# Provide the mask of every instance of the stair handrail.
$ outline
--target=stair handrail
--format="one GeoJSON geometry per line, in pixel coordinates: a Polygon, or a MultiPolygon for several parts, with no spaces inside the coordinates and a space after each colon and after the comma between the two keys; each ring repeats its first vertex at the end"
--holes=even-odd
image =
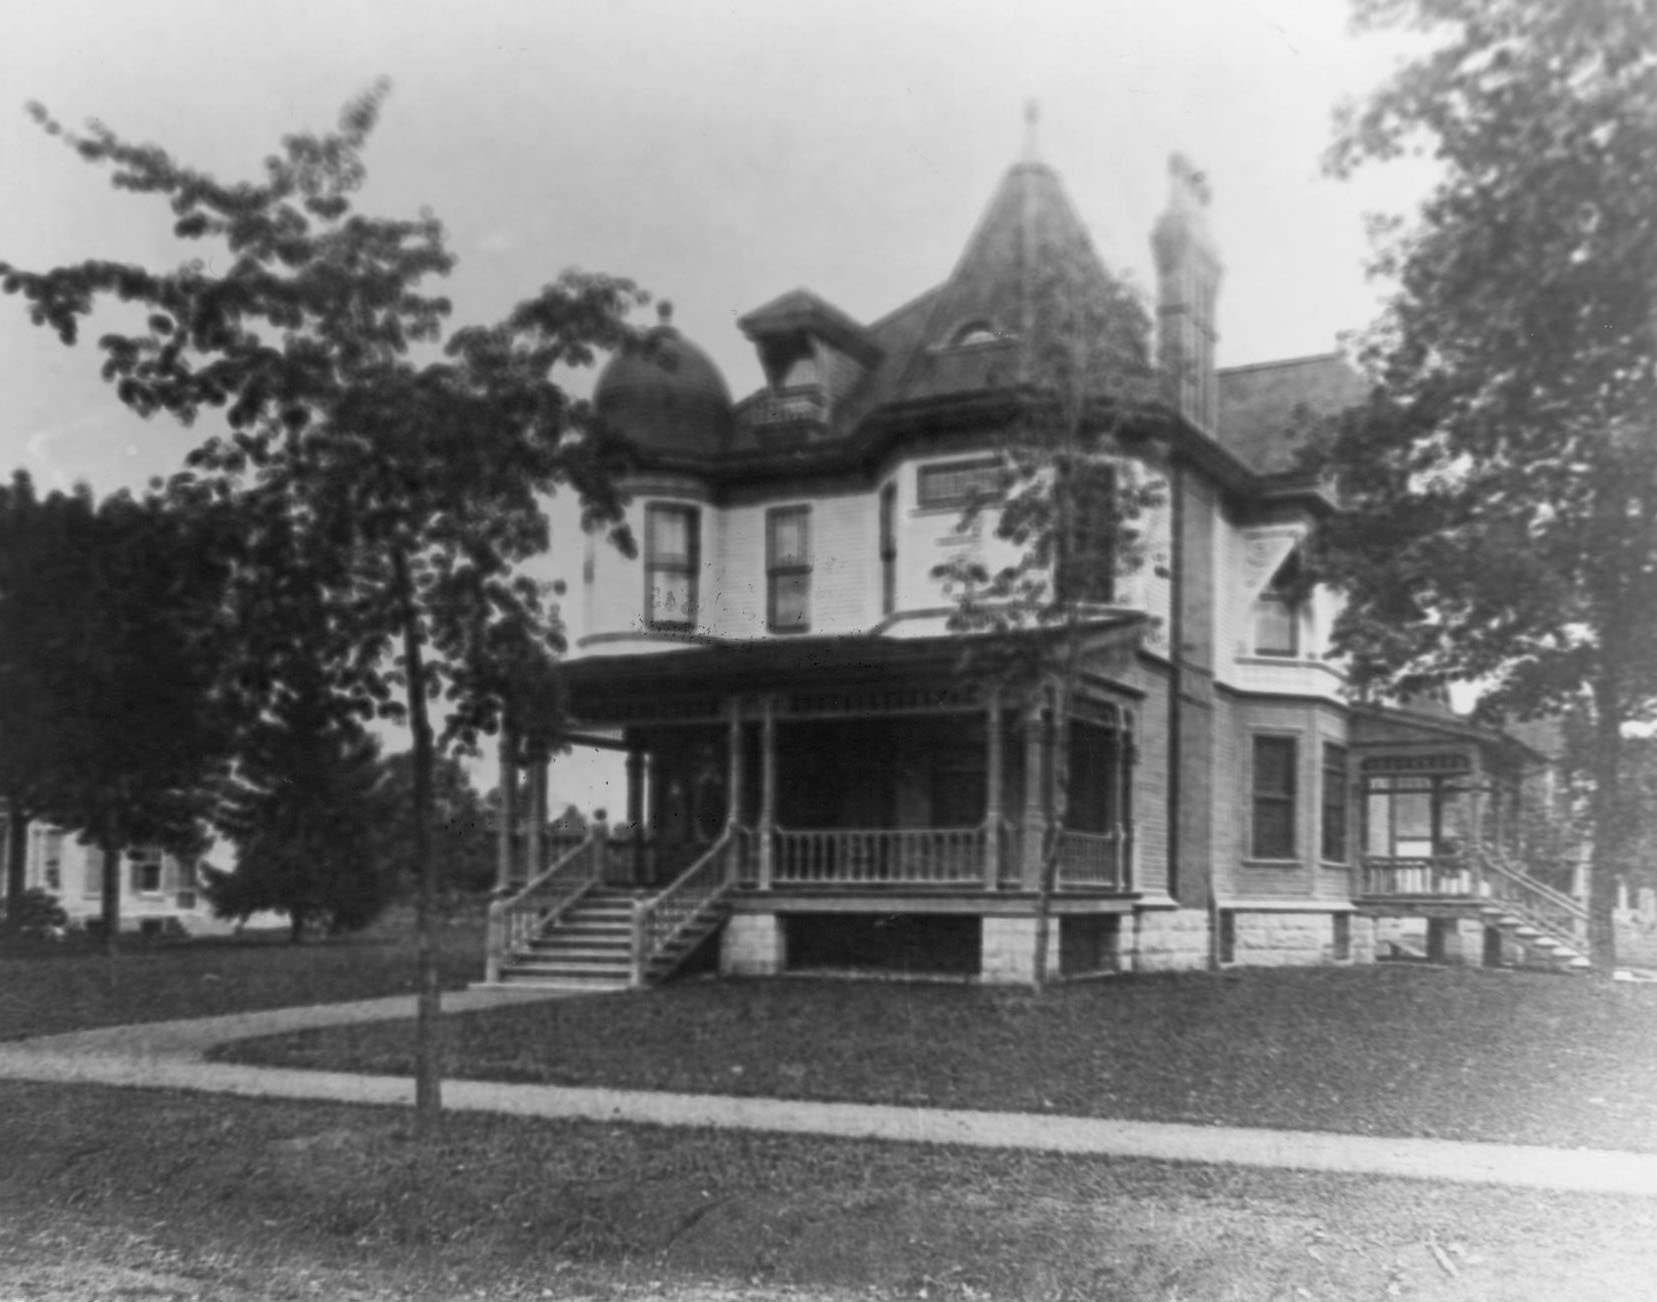
{"type": "Polygon", "coordinates": [[[634,903],[631,955],[633,985],[643,986],[650,966],[707,907],[734,889],[739,871],[745,830],[729,823],[711,846],[659,893],[634,903]]]}
{"type": "Polygon", "coordinates": [[[1535,878],[1507,861],[1500,852],[1487,847],[1478,855],[1486,882],[1498,880],[1517,890],[1518,898],[1511,894],[1502,894],[1498,898],[1527,921],[1554,939],[1578,949],[1586,942],[1588,910],[1581,902],[1535,878]],[[1562,924],[1555,918],[1562,913],[1568,921],[1562,924]]]}
{"type": "Polygon", "coordinates": [[[486,957],[486,983],[499,983],[505,959],[525,945],[532,935],[560,916],[601,879],[606,861],[609,836],[606,824],[596,821],[585,838],[513,894],[496,898],[489,906],[486,957]]]}

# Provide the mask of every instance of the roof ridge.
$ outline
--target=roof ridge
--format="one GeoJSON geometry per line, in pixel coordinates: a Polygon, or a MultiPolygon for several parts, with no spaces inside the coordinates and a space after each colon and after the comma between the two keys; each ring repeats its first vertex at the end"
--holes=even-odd
{"type": "Polygon", "coordinates": [[[1240,373],[1271,368],[1338,360],[1347,361],[1346,354],[1338,349],[1330,351],[1218,368],[1217,373],[1221,375],[1240,373]]]}

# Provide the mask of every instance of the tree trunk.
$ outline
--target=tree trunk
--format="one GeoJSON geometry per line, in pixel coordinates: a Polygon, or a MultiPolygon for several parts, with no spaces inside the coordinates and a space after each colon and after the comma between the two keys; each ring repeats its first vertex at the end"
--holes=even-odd
{"type": "Polygon", "coordinates": [[[6,843],[4,848],[6,868],[6,907],[4,934],[9,937],[16,935],[21,924],[22,904],[26,883],[26,858],[29,819],[23,813],[24,803],[14,796],[8,799],[8,817],[6,843]]]}
{"type": "Polygon", "coordinates": [[[98,848],[103,857],[102,890],[102,920],[105,931],[104,942],[106,953],[113,958],[117,954],[119,946],[121,879],[120,848],[113,834],[106,831],[99,839],[98,848]]]}
{"type": "Polygon", "coordinates": [[[392,557],[401,600],[407,705],[413,741],[414,871],[418,883],[417,912],[416,1135],[427,1139],[435,1134],[441,1118],[441,1047],[439,1039],[440,994],[436,934],[436,866],[431,851],[430,825],[434,744],[427,703],[420,622],[414,605],[412,583],[406,554],[399,547],[392,557]]]}
{"type": "Polygon", "coordinates": [[[1593,684],[1595,715],[1593,754],[1594,791],[1591,804],[1593,849],[1589,875],[1588,924],[1589,957],[1597,973],[1609,979],[1615,971],[1616,951],[1614,916],[1618,870],[1621,866],[1622,829],[1620,792],[1622,752],[1621,713],[1617,688],[1612,674],[1602,674],[1593,684]]]}
{"type": "Polygon", "coordinates": [[[300,945],[303,941],[305,921],[304,912],[296,908],[290,910],[290,930],[289,941],[291,945],[300,945]]]}

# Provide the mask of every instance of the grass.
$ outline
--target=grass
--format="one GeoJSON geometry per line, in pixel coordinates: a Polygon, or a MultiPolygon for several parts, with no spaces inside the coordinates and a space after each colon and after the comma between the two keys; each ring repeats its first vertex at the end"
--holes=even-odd
{"type": "MultiPolygon", "coordinates": [[[[1657,987],[1608,984],[1545,974],[1383,966],[1132,977],[1064,987],[1039,996],[984,987],[805,980],[682,983],[652,991],[502,1008],[455,1019],[448,1039],[450,1073],[480,1079],[858,1101],[1657,1151],[1657,987]]],[[[382,1025],[301,1033],[227,1046],[220,1055],[238,1061],[378,1073],[408,1073],[410,1036],[403,1025],[382,1025]]]]}
{"type": "MultiPolygon", "coordinates": [[[[364,933],[289,945],[285,931],[162,943],[131,940],[115,960],[73,943],[34,947],[26,952],[0,950],[0,1039],[136,1022],[148,1022],[312,1003],[341,1002],[415,990],[415,953],[411,910],[398,907],[364,933]]],[[[453,988],[483,977],[483,920],[476,909],[442,925],[440,962],[445,986],[453,988]]]]}
{"type": "Polygon", "coordinates": [[[811,1139],[451,1115],[438,1142],[422,1150],[407,1139],[404,1112],[87,1087],[0,1086],[0,1295],[56,1298],[161,1296],[182,1299],[553,1297],[764,1298],[1100,1299],[1421,1298],[1646,1299],[1657,1258],[1657,1202],[1296,1174],[811,1139]]]}

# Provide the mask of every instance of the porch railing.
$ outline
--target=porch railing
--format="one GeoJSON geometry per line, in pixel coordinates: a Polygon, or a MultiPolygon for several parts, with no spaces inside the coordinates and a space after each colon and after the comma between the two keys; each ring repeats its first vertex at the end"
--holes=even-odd
{"type": "Polygon", "coordinates": [[[1440,896],[1468,898],[1479,894],[1476,874],[1466,859],[1457,856],[1402,859],[1363,859],[1362,864],[1362,895],[1376,897],[1406,896],[1411,897],[1440,896]]]}
{"type": "Polygon", "coordinates": [[[728,826],[719,838],[671,884],[653,897],[635,903],[633,917],[632,954],[632,978],[634,986],[644,985],[652,963],[659,959],[703,913],[736,885],[753,853],[753,834],[742,828],[728,826]]]}
{"type": "Polygon", "coordinates": [[[985,830],[981,827],[953,828],[813,829],[776,829],[773,844],[773,883],[790,885],[851,884],[983,885],[985,867],[985,830]]]}
{"type": "Polygon", "coordinates": [[[542,932],[603,877],[609,857],[609,836],[603,824],[597,824],[587,837],[567,851],[515,893],[492,902],[489,910],[486,957],[486,981],[498,983],[505,960],[542,932]]]}
{"type": "Polygon", "coordinates": [[[1059,889],[1120,890],[1125,884],[1123,838],[1119,830],[1104,832],[1087,832],[1067,828],[1059,833],[1057,883],[1059,889]]]}
{"type": "Polygon", "coordinates": [[[1485,895],[1555,939],[1579,949],[1586,949],[1589,911],[1582,903],[1528,875],[1498,851],[1482,850],[1478,855],[1483,876],[1485,895]]]}

